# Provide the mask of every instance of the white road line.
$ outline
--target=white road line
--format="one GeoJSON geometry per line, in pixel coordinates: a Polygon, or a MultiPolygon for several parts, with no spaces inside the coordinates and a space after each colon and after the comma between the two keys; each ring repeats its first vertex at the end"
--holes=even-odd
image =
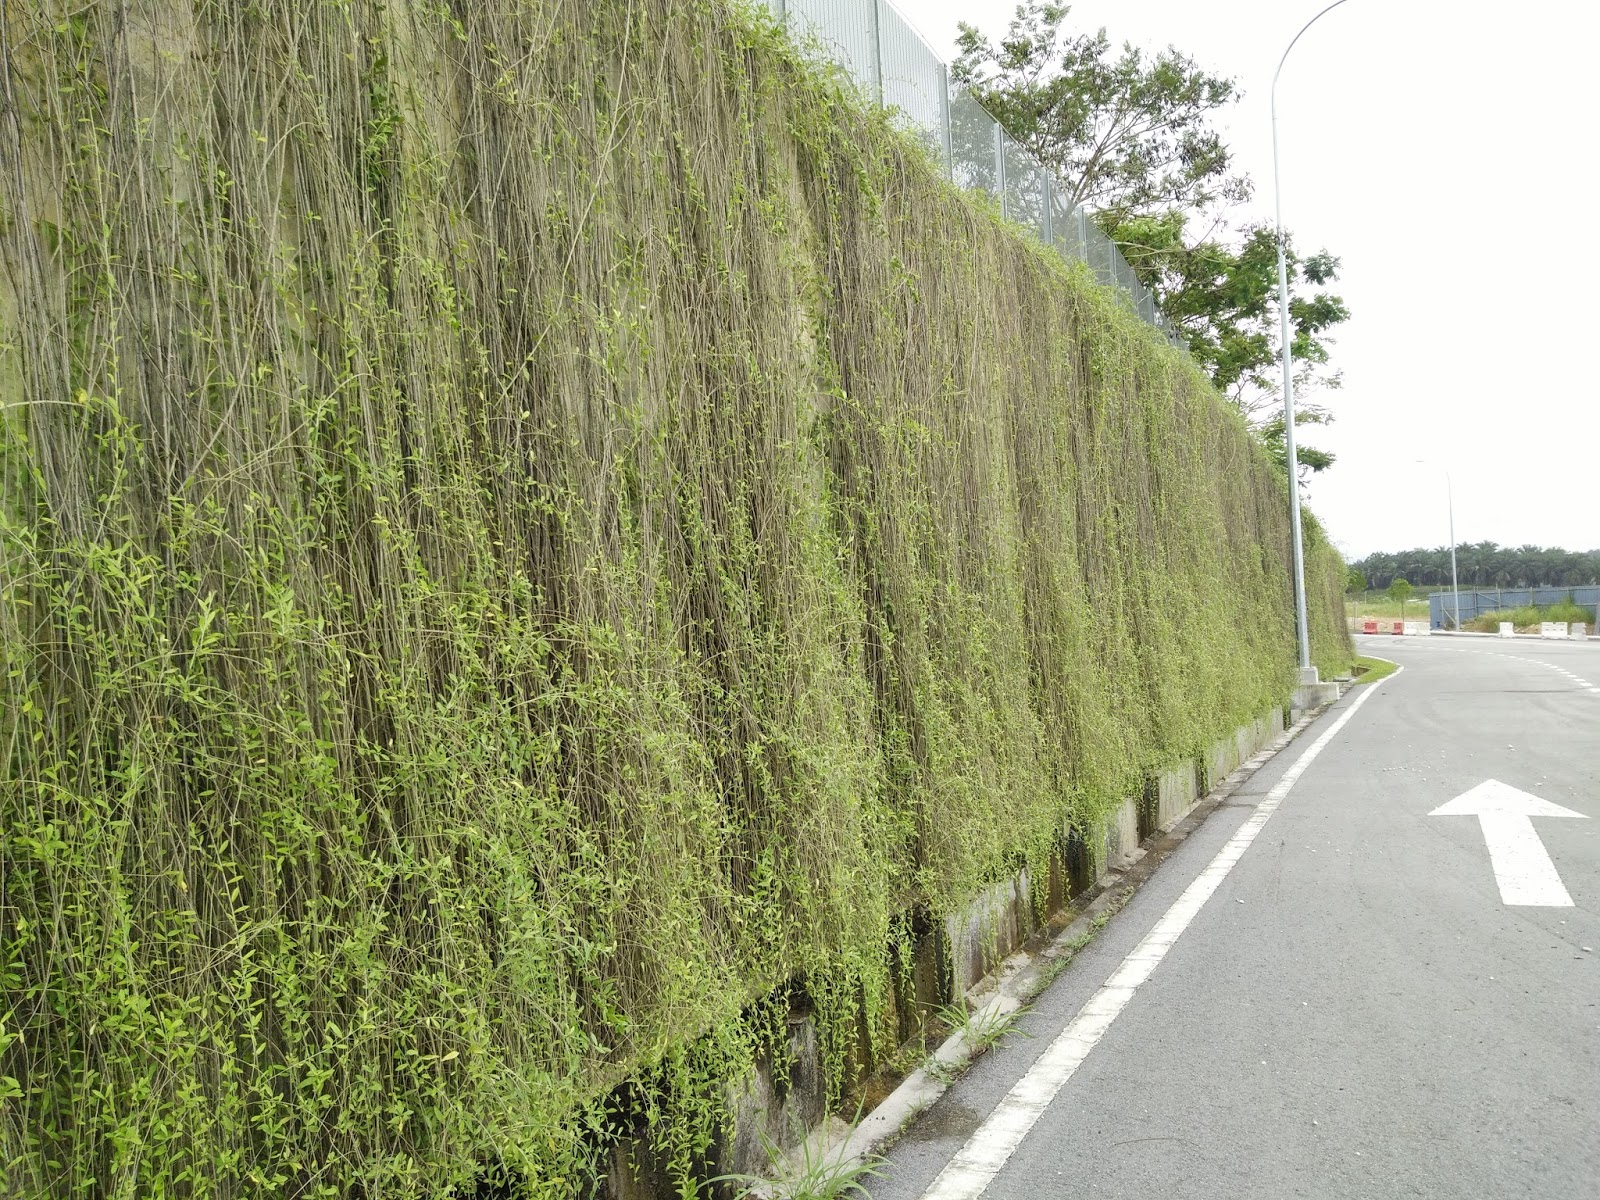
{"type": "Polygon", "coordinates": [[[1589,694],[1600,695],[1600,685],[1596,685],[1561,666],[1546,661],[1529,658],[1525,656],[1497,651],[1475,650],[1462,647],[1437,647],[1437,649],[1453,652],[1527,663],[1552,669],[1589,694]]]}
{"type": "Polygon", "coordinates": [[[987,1188],[1064,1085],[1233,868],[1307,768],[1382,683],[1372,683],[1294,763],[1208,865],[1172,905],[982,1123],[924,1194],[922,1200],[976,1200],[987,1188]]]}

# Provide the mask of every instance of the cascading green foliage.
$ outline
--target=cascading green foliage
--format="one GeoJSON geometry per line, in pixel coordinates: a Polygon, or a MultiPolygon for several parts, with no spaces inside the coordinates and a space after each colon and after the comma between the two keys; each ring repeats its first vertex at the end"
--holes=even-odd
{"type": "MultiPolygon", "coordinates": [[[[938,913],[1097,820],[1149,770],[1176,761],[1288,695],[1293,666],[1284,481],[1196,370],[1088,280],[946,185],[916,146],[803,59],[761,17],[704,0],[256,0],[141,0],[125,5],[23,1],[0,14],[0,483],[0,819],[0,1128],[11,1196],[434,1196],[496,1163],[551,1197],[572,1194],[598,1099],[631,1078],[680,1171],[707,1150],[719,1080],[765,1035],[759,999],[798,979],[813,999],[833,1068],[887,1031],[888,945],[913,909],[938,913]]],[[[1338,558],[1314,536],[1312,596],[1320,662],[1345,661],[1338,558]]]]}

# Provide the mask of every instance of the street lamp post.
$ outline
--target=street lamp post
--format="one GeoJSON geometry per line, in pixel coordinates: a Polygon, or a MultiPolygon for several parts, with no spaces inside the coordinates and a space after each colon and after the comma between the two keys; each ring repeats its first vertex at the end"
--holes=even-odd
{"type": "Polygon", "coordinates": [[[1447,485],[1447,506],[1450,542],[1450,549],[1454,611],[1453,629],[1456,633],[1460,631],[1460,611],[1459,588],[1457,569],[1456,542],[1453,523],[1453,486],[1449,471],[1445,470],[1447,485]]]}
{"type": "MultiPolygon", "coordinates": [[[[1454,609],[1453,628],[1455,632],[1460,632],[1460,609],[1455,537],[1453,523],[1453,485],[1449,468],[1443,468],[1447,486],[1447,509],[1450,543],[1450,552],[1454,609]]],[[[1428,460],[1414,460],[1420,464],[1428,464],[1428,460]]]]}
{"type": "Polygon", "coordinates": [[[1295,437],[1295,417],[1292,380],[1292,349],[1290,333],[1290,305],[1281,199],[1276,102],[1276,87],[1287,57],[1300,38],[1318,19],[1347,0],[1335,0],[1306,23],[1289,43],[1280,59],[1271,87],[1271,107],[1282,367],[1284,403],[1285,437],[1289,481],[1294,593],[1301,683],[1317,683],[1315,668],[1311,667],[1305,591],[1303,546],[1299,497],[1298,461],[1295,437]]]}

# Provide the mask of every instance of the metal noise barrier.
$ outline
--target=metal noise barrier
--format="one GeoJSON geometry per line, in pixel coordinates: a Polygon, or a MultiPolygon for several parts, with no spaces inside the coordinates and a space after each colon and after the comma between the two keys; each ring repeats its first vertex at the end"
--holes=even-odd
{"type": "Polygon", "coordinates": [[[1086,263],[1102,283],[1117,290],[1146,322],[1158,329],[1173,345],[1182,346],[1177,330],[1158,309],[1153,293],[1138,280],[1118,248],[1083,210],[1069,200],[1052,172],[1016,140],[970,95],[950,85],[948,66],[888,0],[766,0],[771,10],[805,42],[813,42],[844,69],[869,98],[895,112],[943,166],[949,178],[961,187],[980,189],[999,201],[1004,217],[1023,226],[1065,258],[1086,263]]]}

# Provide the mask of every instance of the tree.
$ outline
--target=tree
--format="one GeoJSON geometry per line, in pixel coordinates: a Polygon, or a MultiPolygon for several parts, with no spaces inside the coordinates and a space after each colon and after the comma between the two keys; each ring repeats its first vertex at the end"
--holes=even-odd
{"type": "Polygon", "coordinates": [[[1364,592],[1368,586],[1366,577],[1357,567],[1352,566],[1347,569],[1346,593],[1355,593],[1364,592]]]}
{"type": "Polygon", "coordinates": [[[1403,578],[1396,578],[1388,585],[1387,592],[1389,598],[1402,605],[1409,599],[1413,591],[1412,585],[1403,578]]]}
{"type": "Polygon", "coordinates": [[[1114,55],[1106,33],[1062,34],[1069,7],[1028,0],[1019,5],[1005,37],[996,46],[971,25],[961,23],[953,80],[972,91],[996,120],[1054,170],[1074,205],[1124,218],[1206,210],[1216,203],[1249,199],[1252,187],[1245,177],[1231,174],[1230,154],[1207,118],[1237,99],[1233,81],[1208,74],[1173,48],[1151,59],[1130,44],[1114,55]]]}
{"type": "MultiPolygon", "coordinates": [[[[1281,408],[1277,413],[1255,421],[1256,432],[1275,462],[1287,472],[1288,455],[1285,434],[1286,423],[1281,408]]],[[[1297,439],[1296,457],[1303,476],[1307,472],[1319,472],[1328,468],[1336,460],[1333,454],[1308,445],[1297,439]]],[[[1301,426],[1312,424],[1325,424],[1332,420],[1331,414],[1320,406],[1308,405],[1303,409],[1297,407],[1296,416],[1297,435],[1301,426]]]]}
{"type": "MultiPolygon", "coordinates": [[[[1070,199],[1089,210],[1178,328],[1192,356],[1248,417],[1284,462],[1278,355],[1276,237],[1272,228],[1254,223],[1231,230],[1223,214],[1253,194],[1249,177],[1234,171],[1228,148],[1212,125],[1212,117],[1238,99],[1234,81],[1209,73],[1174,47],[1152,56],[1127,43],[1115,51],[1104,31],[1076,34],[1065,29],[1069,6],[1024,0],[998,44],[963,22],[951,76],[1054,173],[1070,199]]],[[[1286,255],[1295,292],[1290,308],[1297,397],[1339,384],[1338,372],[1328,370],[1327,332],[1350,315],[1341,298],[1321,289],[1337,280],[1339,260],[1325,251],[1302,258],[1288,243],[1286,255]]],[[[1303,446],[1300,463],[1314,472],[1332,464],[1333,456],[1303,446]]],[[[1306,403],[1297,409],[1297,425],[1329,421],[1327,409],[1306,403]]]]}
{"type": "MultiPolygon", "coordinates": [[[[1119,246],[1137,273],[1158,295],[1164,313],[1182,332],[1192,357],[1210,374],[1215,384],[1263,429],[1278,414],[1277,437],[1282,439],[1280,348],[1275,231],[1264,225],[1246,226],[1225,242],[1221,233],[1192,245],[1185,242],[1190,216],[1173,212],[1161,218],[1128,217],[1115,223],[1103,212],[1095,218],[1119,246]]],[[[1340,296],[1312,290],[1337,280],[1339,260],[1324,252],[1302,259],[1289,242],[1285,253],[1292,289],[1290,306],[1292,355],[1297,368],[1294,383],[1297,400],[1322,388],[1338,388],[1339,374],[1325,370],[1330,357],[1324,333],[1348,318],[1349,312],[1340,296]]],[[[1325,408],[1300,401],[1296,425],[1325,423],[1331,418],[1325,408]]]]}
{"type": "MultiPolygon", "coordinates": [[[[1549,586],[1568,587],[1600,584],[1600,550],[1581,552],[1535,546],[1505,547],[1487,541],[1457,546],[1459,582],[1466,587],[1504,588],[1549,586]]],[[[1375,588],[1385,588],[1398,576],[1425,585],[1443,586],[1451,582],[1450,547],[1416,548],[1396,553],[1376,552],[1353,564],[1353,569],[1361,571],[1375,588]]]]}

